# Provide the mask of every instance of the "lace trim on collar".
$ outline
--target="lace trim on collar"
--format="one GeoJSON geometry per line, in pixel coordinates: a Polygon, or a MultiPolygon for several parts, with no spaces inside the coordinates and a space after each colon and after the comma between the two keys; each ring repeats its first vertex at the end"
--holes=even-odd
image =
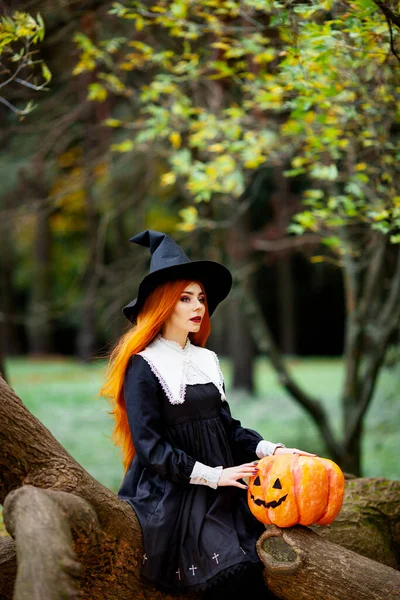
{"type": "Polygon", "coordinates": [[[183,354],[187,354],[189,352],[189,348],[191,344],[189,337],[188,337],[184,348],[182,348],[181,344],[173,340],[170,340],[163,337],[161,333],[159,333],[156,339],[159,340],[169,347],[183,354]]]}
{"type": "Polygon", "coordinates": [[[159,334],[155,340],[147,349],[138,353],[146,360],[171,404],[181,404],[185,401],[186,385],[213,383],[220,392],[222,401],[226,399],[223,387],[224,381],[218,358],[215,352],[192,345],[188,339],[184,348],[178,343],[164,338],[159,334]]]}
{"type": "Polygon", "coordinates": [[[148,363],[152,371],[156,377],[168,399],[171,404],[180,404],[184,402],[185,398],[186,384],[182,378],[180,386],[179,393],[179,398],[174,398],[169,386],[163,376],[157,368],[156,366],[147,356],[143,355],[143,357],[148,363]]]}

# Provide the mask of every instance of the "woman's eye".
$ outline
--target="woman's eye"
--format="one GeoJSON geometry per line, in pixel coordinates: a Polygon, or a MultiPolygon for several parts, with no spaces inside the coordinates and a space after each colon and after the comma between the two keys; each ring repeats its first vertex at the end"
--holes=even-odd
{"type": "MultiPolygon", "coordinates": [[[[187,296],[185,296],[180,299],[183,301],[190,300],[192,299],[187,296]]],[[[202,304],[203,303],[205,302],[205,299],[205,298],[203,297],[199,298],[199,300],[202,304]]]]}

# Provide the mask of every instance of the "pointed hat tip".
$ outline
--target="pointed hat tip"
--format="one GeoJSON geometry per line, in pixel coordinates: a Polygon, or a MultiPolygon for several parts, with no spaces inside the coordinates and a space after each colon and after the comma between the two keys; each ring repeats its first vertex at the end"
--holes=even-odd
{"type": "Polygon", "coordinates": [[[151,230],[146,230],[137,234],[128,240],[129,241],[145,247],[149,248],[152,255],[158,247],[165,238],[169,237],[165,233],[157,231],[151,230]]]}
{"type": "Polygon", "coordinates": [[[150,239],[149,230],[145,230],[137,234],[128,240],[131,242],[147,247],[151,246],[150,245],[150,239]]]}

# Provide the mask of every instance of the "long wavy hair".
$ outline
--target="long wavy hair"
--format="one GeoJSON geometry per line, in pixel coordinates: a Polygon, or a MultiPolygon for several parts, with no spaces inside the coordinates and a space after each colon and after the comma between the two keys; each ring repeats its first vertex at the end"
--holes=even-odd
{"type": "Polygon", "coordinates": [[[204,292],[205,300],[205,313],[199,331],[189,333],[190,341],[195,345],[204,347],[210,332],[210,321],[205,290],[199,281],[181,279],[166,282],[160,285],[147,297],[143,306],[138,315],[135,325],[119,338],[111,353],[104,383],[100,391],[99,395],[109,398],[113,409],[108,413],[114,416],[115,424],[111,438],[115,446],[119,446],[125,472],[126,472],[135,454],[135,450],[130,432],[123,390],[124,376],[130,357],[144,349],[158,334],[161,330],[163,325],[171,315],[185,287],[193,283],[198,283],[204,292]]]}

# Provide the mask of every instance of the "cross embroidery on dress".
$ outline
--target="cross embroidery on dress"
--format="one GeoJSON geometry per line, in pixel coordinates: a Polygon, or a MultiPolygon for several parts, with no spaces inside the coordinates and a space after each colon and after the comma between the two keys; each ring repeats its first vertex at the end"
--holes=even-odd
{"type": "Polygon", "coordinates": [[[212,558],[214,560],[216,560],[216,564],[219,564],[218,558],[219,556],[219,554],[216,554],[214,551],[214,554],[212,558]]]}
{"type": "Polygon", "coordinates": [[[197,567],[193,565],[191,565],[193,566],[188,569],[193,571],[192,572],[193,576],[195,575],[195,570],[197,570],[197,567]]]}
{"type": "Polygon", "coordinates": [[[143,559],[142,564],[144,564],[146,560],[147,562],[148,558],[146,552],[143,556],[143,559]]]}
{"type": "Polygon", "coordinates": [[[181,580],[180,568],[178,568],[178,571],[177,569],[176,573],[178,576],[179,580],[181,580]]]}

